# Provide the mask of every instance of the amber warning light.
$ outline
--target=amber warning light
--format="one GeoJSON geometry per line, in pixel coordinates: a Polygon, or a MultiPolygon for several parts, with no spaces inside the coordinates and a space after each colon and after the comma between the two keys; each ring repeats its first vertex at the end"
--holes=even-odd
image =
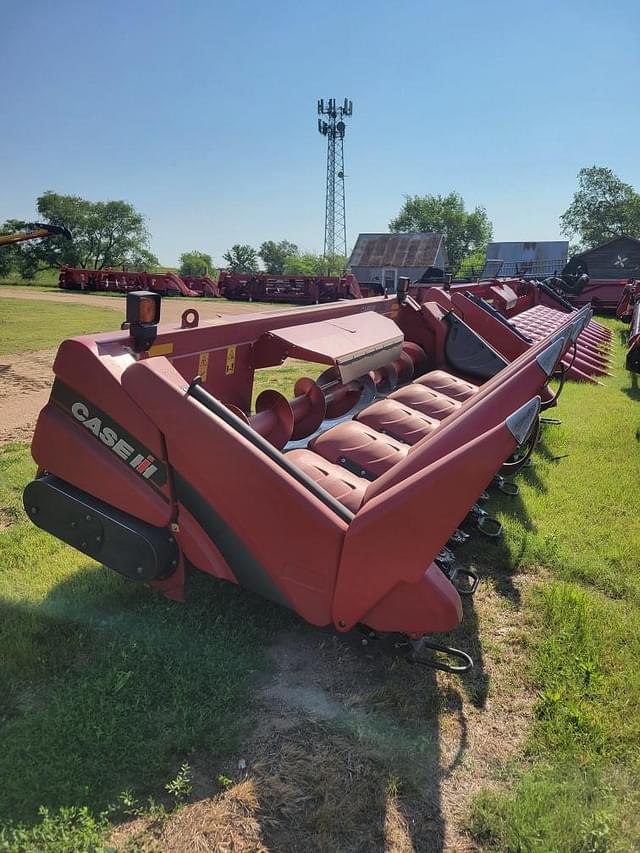
{"type": "Polygon", "coordinates": [[[148,291],[135,291],[127,294],[126,321],[122,328],[129,330],[134,343],[133,348],[135,352],[145,352],[153,343],[157,334],[157,328],[160,318],[160,312],[161,298],[160,294],[148,291]]]}

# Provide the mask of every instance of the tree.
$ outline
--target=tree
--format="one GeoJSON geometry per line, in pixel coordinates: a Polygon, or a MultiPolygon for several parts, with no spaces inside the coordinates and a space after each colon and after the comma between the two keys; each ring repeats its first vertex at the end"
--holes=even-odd
{"type": "Polygon", "coordinates": [[[464,257],[457,272],[461,275],[475,277],[480,275],[485,266],[486,260],[486,248],[477,249],[464,257]]]}
{"type": "Polygon", "coordinates": [[[287,260],[284,270],[285,274],[298,275],[320,276],[331,275],[340,275],[344,270],[346,266],[346,257],[338,255],[327,258],[319,254],[308,252],[294,256],[290,256],[287,260]]]}
{"type": "Polygon", "coordinates": [[[471,212],[466,211],[464,201],[459,193],[452,192],[446,195],[405,196],[405,202],[398,216],[389,223],[389,230],[396,232],[425,232],[434,231],[444,234],[450,269],[455,273],[465,257],[479,249],[484,249],[491,238],[493,229],[484,207],[477,207],[471,212]]]}
{"type": "Polygon", "coordinates": [[[288,259],[299,255],[299,251],[298,246],[286,240],[283,240],[277,243],[271,240],[262,243],[259,250],[258,255],[262,260],[267,273],[277,275],[284,273],[288,259]]]}
{"type": "Polygon", "coordinates": [[[257,253],[251,246],[244,244],[235,244],[231,249],[224,253],[223,257],[232,272],[252,272],[256,271],[258,266],[257,253]]]}
{"type": "Polygon", "coordinates": [[[580,242],[580,250],[587,250],[617,236],[628,236],[640,239],[640,196],[632,186],[621,181],[611,169],[604,167],[591,166],[580,170],[577,175],[579,187],[575,193],[572,202],[560,219],[562,231],[568,236],[577,237],[580,242]]]}
{"type": "MultiPolygon", "coordinates": [[[[5,276],[17,270],[18,268],[20,244],[6,244],[0,247],[0,276],[5,276]]],[[[10,234],[25,230],[27,225],[24,221],[11,219],[5,222],[0,228],[0,234],[10,234]]]]}
{"type": "Polygon", "coordinates": [[[149,251],[149,235],[146,229],[144,217],[125,201],[90,202],[77,196],[60,195],[49,191],[37,198],[38,220],[52,224],[63,225],[70,229],[73,237],[72,242],[58,236],[20,246],[18,268],[25,278],[33,277],[39,269],[54,268],[63,264],[96,269],[107,267],[135,266],[145,268],[158,264],[158,259],[149,251]]]}
{"type": "Polygon", "coordinates": [[[182,276],[207,275],[213,268],[213,263],[211,255],[194,250],[192,251],[183,253],[180,257],[180,267],[179,274],[182,276]]]}

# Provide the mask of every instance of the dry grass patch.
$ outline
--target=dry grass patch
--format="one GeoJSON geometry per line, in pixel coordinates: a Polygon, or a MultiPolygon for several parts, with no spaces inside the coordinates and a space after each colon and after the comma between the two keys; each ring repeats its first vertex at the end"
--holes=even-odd
{"type": "MultiPolygon", "coordinates": [[[[119,828],[110,839],[118,849],[208,851],[350,851],[400,853],[473,850],[477,847],[462,828],[469,803],[481,788],[501,789],[510,782],[509,765],[521,749],[530,724],[533,693],[524,685],[520,670],[525,647],[520,607],[498,591],[490,578],[480,588],[477,605],[481,617],[472,609],[453,641],[464,647],[474,646],[474,636],[481,628],[486,650],[479,660],[479,670],[462,679],[407,664],[388,644],[366,643],[356,635],[345,638],[303,626],[282,632],[271,648],[272,674],[255,692],[256,706],[252,734],[226,767],[201,754],[194,762],[194,798],[198,799],[163,821],[137,821],[119,828]]],[[[523,595],[529,579],[521,575],[511,579],[516,590],[523,595]]]]}

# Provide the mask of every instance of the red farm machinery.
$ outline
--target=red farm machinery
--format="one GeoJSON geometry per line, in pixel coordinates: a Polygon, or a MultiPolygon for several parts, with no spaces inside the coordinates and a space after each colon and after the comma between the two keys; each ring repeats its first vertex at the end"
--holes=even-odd
{"type": "MultiPolygon", "coordinates": [[[[566,318],[577,310],[551,286],[542,281],[519,279],[507,279],[455,284],[445,288],[436,288],[423,285],[413,285],[411,291],[418,302],[434,300],[445,310],[450,310],[470,325],[492,345],[497,347],[503,355],[512,359],[552,333],[566,322],[566,318]]],[[[593,321],[562,360],[563,377],[594,383],[598,376],[610,375],[608,370],[611,333],[606,326],[593,321]]]]}
{"type": "Polygon", "coordinates": [[[216,282],[207,276],[194,276],[183,278],[172,272],[162,273],[151,273],[140,271],[121,271],[110,269],[87,269],[62,266],[59,276],[59,287],[63,289],[89,291],[126,293],[137,290],[147,290],[167,296],[187,296],[191,297],[206,296],[216,297],[220,295],[216,282]]]}
{"type": "MultiPolygon", "coordinates": [[[[452,630],[462,619],[461,595],[474,593],[478,576],[459,567],[451,549],[477,530],[497,537],[501,527],[479,504],[490,484],[512,493],[518,488],[510,477],[526,464],[539,434],[540,412],[558,402],[549,380],[574,368],[579,356],[606,349],[607,333],[591,320],[591,309],[562,309],[545,294],[520,314],[520,324],[462,294],[430,289],[413,298],[406,279],[397,295],[229,318],[225,324],[200,323],[196,309],[186,310],[179,325],[159,325],[160,296],[138,291],[127,296],[127,322],[120,332],[74,338],[61,343],[54,365],[55,380],[50,399],[40,414],[31,448],[39,470],[24,492],[25,510],[35,524],[133,581],[148,583],[176,600],[183,600],[188,566],[238,585],[288,607],[309,623],[345,632],[365,625],[369,633],[403,635],[416,662],[460,672],[473,663],[465,652],[434,642],[431,635],[452,630]],[[253,404],[255,370],[281,365],[290,356],[309,363],[309,375],[298,380],[291,400],[275,390],[262,390],[253,404]],[[448,662],[429,656],[429,648],[449,654],[448,662]]],[[[518,301],[529,296],[501,291],[494,298],[518,301]]],[[[585,376],[592,362],[580,361],[585,376]]]]}
{"type": "Polygon", "coordinates": [[[275,275],[256,273],[237,273],[221,270],[219,280],[220,294],[228,299],[255,302],[259,301],[307,305],[320,304],[345,299],[361,298],[363,294],[356,278],[351,273],[340,277],[331,276],[275,275]]]}
{"type": "Polygon", "coordinates": [[[627,284],[622,295],[616,313],[618,318],[630,323],[630,329],[628,339],[625,365],[628,370],[640,374],[640,281],[632,281],[627,284]]]}
{"type": "Polygon", "coordinates": [[[349,273],[342,277],[320,276],[281,276],[258,273],[242,274],[221,270],[217,282],[207,275],[197,276],[180,276],[173,272],[153,273],[107,269],[94,270],[65,266],[60,269],[59,285],[62,289],[127,293],[136,290],[149,290],[165,296],[210,297],[224,297],[230,300],[281,303],[305,305],[321,304],[346,299],[361,298],[363,294],[355,277],[349,273]]]}

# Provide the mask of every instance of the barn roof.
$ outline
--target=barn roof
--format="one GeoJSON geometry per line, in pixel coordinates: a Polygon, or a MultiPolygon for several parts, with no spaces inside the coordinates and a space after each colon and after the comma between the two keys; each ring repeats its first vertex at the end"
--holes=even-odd
{"type": "Polygon", "coordinates": [[[359,235],[349,260],[349,267],[391,267],[400,268],[413,267],[423,270],[434,265],[440,248],[443,242],[443,235],[436,232],[415,232],[411,233],[365,233],[359,235]]]}
{"type": "Polygon", "coordinates": [[[599,251],[620,241],[629,241],[639,247],[640,247],[640,240],[626,235],[619,235],[606,241],[591,249],[585,251],[573,256],[575,258],[585,258],[594,253],[599,251]]]}
{"type": "Polygon", "coordinates": [[[621,235],[612,238],[593,248],[573,256],[567,266],[567,272],[574,271],[578,264],[584,264],[590,277],[595,280],[602,279],[618,279],[626,277],[637,277],[640,273],[640,240],[629,236],[621,235]]]}

